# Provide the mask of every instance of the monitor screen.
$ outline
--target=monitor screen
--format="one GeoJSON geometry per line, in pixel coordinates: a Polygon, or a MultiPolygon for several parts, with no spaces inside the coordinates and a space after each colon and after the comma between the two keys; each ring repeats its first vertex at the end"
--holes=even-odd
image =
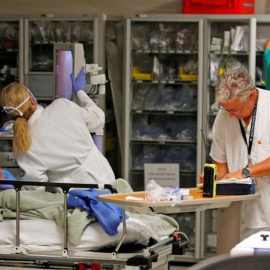
{"type": "Polygon", "coordinates": [[[71,72],[76,78],[81,68],[81,67],[85,66],[84,54],[83,45],[78,43],[54,43],[54,80],[55,94],[55,98],[66,98],[72,101],[73,97],[72,85],[70,77],[71,72]]]}

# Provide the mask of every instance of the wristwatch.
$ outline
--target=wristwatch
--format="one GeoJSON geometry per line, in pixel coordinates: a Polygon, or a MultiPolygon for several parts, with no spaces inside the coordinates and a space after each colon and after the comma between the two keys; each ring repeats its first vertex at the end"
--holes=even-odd
{"type": "Polygon", "coordinates": [[[250,169],[249,171],[248,167],[246,167],[242,169],[242,174],[244,178],[247,178],[251,176],[250,169]]]}

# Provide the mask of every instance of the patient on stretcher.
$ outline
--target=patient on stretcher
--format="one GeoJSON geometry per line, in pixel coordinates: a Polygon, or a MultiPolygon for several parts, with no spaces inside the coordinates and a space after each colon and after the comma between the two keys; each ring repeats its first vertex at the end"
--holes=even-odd
{"type": "MultiPolygon", "coordinates": [[[[69,250],[97,250],[101,248],[113,246],[117,245],[122,235],[123,228],[121,212],[121,209],[114,205],[98,201],[97,197],[100,191],[98,190],[80,190],[87,198],[87,200],[78,202],[78,190],[74,190],[73,196],[68,195],[68,216],[67,220],[68,234],[68,242],[69,250]],[[89,194],[94,195],[90,199],[89,194]],[[89,198],[89,203],[85,204],[89,198]]],[[[20,241],[21,247],[25,248],[28,252],[63,250],[64,206],[64,195],[60,193],[53,193],[39,189],[35,190],[20,190],[20,241]],[[46,237],[43,236],[46,231],[46,237]]],[[[127,236],[123,243],[132,243],[147,246],[151,238],[157,241],[168,236],[179,229],[178,224],[174,219],[168,216],[154,214],[148,215],[131,213],[127,212],[127,236]]],[[[4,181],[0,181],[0,186],[0,252],[7,252],[16,246],[16,242],[15,230],[16,224],[16,192],[12,186],[3,186],[4,181]]],[[[133,192],[127,181],[118,178],[113,184],[118,192],[133,192]]],[[[7,179],[3,170],[3,178],[7,179]]]]}

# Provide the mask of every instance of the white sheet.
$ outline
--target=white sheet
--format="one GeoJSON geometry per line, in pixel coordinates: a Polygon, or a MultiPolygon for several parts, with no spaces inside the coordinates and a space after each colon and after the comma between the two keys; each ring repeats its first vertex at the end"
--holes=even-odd
{"type": "MultiPolygon", "coordinates": [[[[20,220],[20,245],[29,251],[27,252],[37,252],[46,251],[63,250],[63,233],[54,221],[46,220],[20,220]]],[[[69,250],[78,251],[97,250],[103,247],[107,247],[117,245],[122,235],[123,229],[122,222],[118,228],[118,234],[114,236],[108,235],[103,229],[98,222],[94,222],[87,227],[82,236],[79,244],[75,247],[69,246],[69,250]]],[[[127,236],[124,243],[133,243],[145,245],[146,247],[151,237],[158,240],[157,237],[151,229],[142,222],[134,218],[130,217],[127,221],[127,236]]],[[[16,220],[5,220],[4,222],[0,222],[0,253],[10,253],[15,246],[16,238],[15,234],[16,220]]]]}

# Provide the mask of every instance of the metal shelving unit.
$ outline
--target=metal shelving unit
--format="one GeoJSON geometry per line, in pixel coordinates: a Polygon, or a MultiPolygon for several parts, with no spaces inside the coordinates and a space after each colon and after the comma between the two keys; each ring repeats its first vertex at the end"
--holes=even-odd
{"type": "MultiPolygon", "coordinates": [[[[217,104],[215,100],[215,85],[217,76],[226,70],[242,66],[248,68],[254,79],[255,77],[255,55],[256,41],[253,36],[256,35],[256,21],[253,17],[246,15],[235,16],[231,15],[223,15],[221,16],[213,15],[204,18],[204,53],[205,57],[204,61],[203,86],[204,91],[203,96],[203,130],[208,141],[208,152],[212,138],[211,131],[214,120],[218,110],[217,104]],[[228,44],[224,43],[226,33],[231,36],[228,40],[228,44]],[[241,39],[231,39],[232,34],[235,33],[236,37],[241,35],[241,39]]],[[[204,157],[208,154],[204,148],[202,150],[202,157],[204,157]]],[[[206,159],[202,158],[202,167],[205,160],[206,159]]]]}
{"type": "MultiPolygon", "coordinates": [[[[245,15],[236,16],[230,15],[212,15],[205,17],[204,22],[204,59],[203,87],[204,91],[203,96],[203,130],[207,140],[207,148],[202,148],[201,157],[201,166],[203,166],[206,157],[209,153],[212,139],[212,127],[218,111],[218,105],[215,99],[215,85],[218,74],[219,75],[226,70],[242,66],[247,68],[250,72],[253,78],[255,78],[256,67],[255,63],[256,47],[256,20],[253,16],[245,15]],[[229,36],[227,42],[224,42],[226,34],[229,36]],[[235,33],[235,37],[233,40],[232,37],[235,33]]],[[[210,209],[205,215],[205,220],[206,224],[203,233],[204,237],[201,249],[206,257],[210,256],[215,254],[216,228],[216,212],[210,209]]]]}
{"type": "MultiPolygon", "coordinates": [[[[124,138],[124,152],[123,157],[124,165],[123,172],[124,178],[128,179],[134,190],[144,190],[144,164],[153,163],[179,163],[179,169],[180,187],[195,187],[199,178],[201,145],[202,87],[202,75],[203,53],[202,46],[198,46],[203,43],[203,22],[201,18],[182,15],[139,15],[126,18],[125,23],[124,77],[124,99],[125,103],[124,138]]],[[[182,215],[175,215],[191,238],[191,244],[186,256],[175,259],[180,260],[194,261],[200,257],[200,227],[198,213],[186,213],[182,215]]]]}
{"type": "MultiPolygon", "coordinates": [[[[84,55],[86,64],[97,64],[103,68],[104,73],[106,69],[105,62],[105,24],[106,16],[102,15],[94,16],[95,15],[71,16],[66,17],[59,15],[57,16],[30,16],[24,19],[24,34],[25,38],[24,55],[24,82],[33,93],[39,102],[45,106],[55,99],[54,78],[53,70],[54,44],[59,42],[78,43],[83,44],[84,50],[84,55]]],[[[106,100],[105,95],[96,95],[91,97],[104,112],[106,112],[106,100]]],[[[105,146],[105,140],[106,132],[104,129],[103,134],[102,145],[105,146]]]]}
{"type": "Polygon", "coordinates": [[[124,178],[129,180],[134,190],[142,190],[144,186],[144,163],[180,163],[180,187],[194,187],[198,178],[199,155],[201,146],[200,139],[201,119],[201,96],[202,52],[201,48],[203,23],[201,18],[182,16],[143,15],[126,18],[125,31],[125,62],[124,69],[125,119],[124,136],[125,140],[124,155],[124,178]],[[181,158],[186,156],[185,161],[181,158]]]}
{"type": "MultiPolygon", "coordinates": [[[[25,83],[33,93],[39,100],[53,100],[55,96],[53,84],[53,44],[59,42],[69,42],[82,43],[84,47],[85,58],[87,64],[95,63],[104,68],[104,39],[105,35],[104,28],[104,24],[105,16],[87,16],[79,17],[72,16],[64,17],[58,16],[38,17],[34,16],[26,18],[24,22],[25,42],[24,53],[25,57],[24,68],[24,75],[25,83]]],[[[101,105],[105,106],[104,100],[100,99],[101,105]]]]}
{"type": "Polygon", "coordinates": [[[14,81],[18,81],[23,83],[23,43],[24,45],[23,36],[23,19],[18,17],[10,16],[4,16],[6,17],[1,16],[0,19],[0,67],[1,71],[0,76],[0,84],[1,88],[5,86],[14,81]]]}

